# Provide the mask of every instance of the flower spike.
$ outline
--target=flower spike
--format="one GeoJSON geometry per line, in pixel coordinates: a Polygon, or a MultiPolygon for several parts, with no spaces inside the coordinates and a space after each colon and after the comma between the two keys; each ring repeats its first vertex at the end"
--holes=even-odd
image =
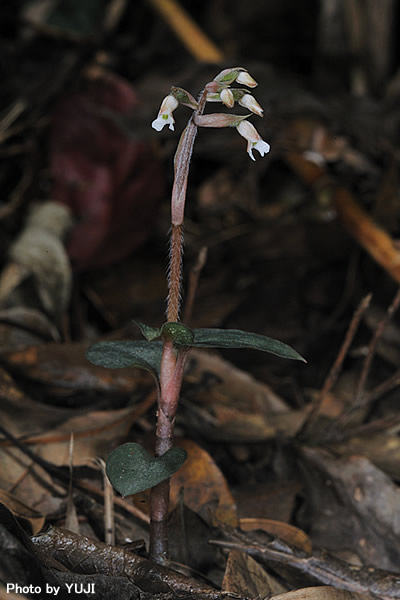
{"type": "Polygon", "coordinates": [[[251,159],[254,161],[255,159],[252,152],[254,148],[256,150],[263,156],[270,151],[270,145],[262,139],[260,135],[252,124],[246,120],[244,120],[238,124],[236,128],[240,135],[246,139],[248,143],[247,146],[247,151],[251,159]]]}
{"type": "Polygon", "coordinates": [[[163,101],[160,108],[157,118],[152,122],[152,126],[156,131],[161,131],[165,125],[169,125],[170,130],[174,131],[174,125],[175,121],[172,114],[179,104],[178,100],[172,95],[168,95],[163,101]]]}

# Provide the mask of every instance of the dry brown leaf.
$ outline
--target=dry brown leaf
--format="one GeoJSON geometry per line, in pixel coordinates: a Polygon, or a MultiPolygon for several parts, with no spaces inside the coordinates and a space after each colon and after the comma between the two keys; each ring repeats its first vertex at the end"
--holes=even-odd
{"type": "Polygon", "coordinates": [[[228,407],[234,405],[236,409],[256,413],[280,413],[288,411],[288,406],[267,384],[261,383],[244,371],[239,369],[216,353],[197,350],[192,350],[189,356],[187,370],[189,382],[198,383],[207,375],[217,377],[217,382],[203,394],[195,399],[205,405],[212,406],[216,401],[220,404],[228,407]]]}
{"type": "Polygon", "coordinates": [[[72,343],[66,344],[50,343],[32,346],[19,350],[6,353],[2,357],[3,364],[11,370],[28,379],[51,388],[51,393],[76,393],[80,391],[107,392],[126,394],[131,394],[139,383],[151,381],[151,376],[143,371],[131,368],[123,369],[107,369],[93,365],[86,359],[85,355],[87,344],[72,343]]]}
{"type": "Polygon", "coordinates": [[[192,428],[201,428],[202,434],[221,440],[244,441],[255,441],[273,438],[279,433],[289,436],[295,435],[307,415],[307,411],[294,411],[289,409],[285,403],[268,385],[259,382],[251,376],[214,353],[193,350],[190,355],[186,379],[187,383],[194,385],[188,396],[191,400],[185,403],[192,428]],[[205,383],[209,380],[210,384],[205,383]]]}
{"type": "MultiPolygon", "coordinates": [[[[179,492],[182,487],[184,492],[184,503],[197,514],[211,505],[214,520],[236,527],[238,523],[236,505],[223,474],[208,453],[192,441],[188,440],[177,441],[178,446],[182,447],[188,452],[188,457],[183,466],[171,479],[171,502],[172,508],[178,502],[179,492]],[[215,513],[212,504],[216,504],[215,513]]],[[[206,518],[208,515],[203,513],[206,518]]]]}
{"type": "Polygon", "coordinates": [[[263,518],[272,519],[280,521],[289,522],[295,509],[296,499],[302,488],[301,480],[291,479],[287,480],[281,479],[277,482],[265,481],[240,485],[233,490],[234,495],[238,508],[239,517],[245,517],[250,514],[258,518],[263,518]]]}
{"type": "Polygon", "coordinates": [[[244,531],[252,531],[260,529],[274,536],[276,536],[290,544],[308,553],[312,553],[312,542],[308,535],[302,530],[294,526],[287,523],[265,518],[240,518],[240,528],[244,531]]]}
{"type": "Polygon", "coordinates": [[[283,593],[287,591],[274,577],[269,574],[251,557],[237,550],[233,550],[229,553],[223,581],[222,585],[222,589],[250,598],[268,597],[283,593]]]}
{"type": "Polygon", "coordinates": [[[275,600],[366,600],[371,597],[365,595],[338,589],[330,586],[320,586],[318,587],[311,587],[299,589],[275,596],[274,597],[275,600]]]}
{"type": "MultiPolygon", "coordinates": [[[[93,411],[66,419],[55,428],[25,439],[25,443],[29,443],[31,449],[40,457],[56,465],[69,465],[69,450],[70,434],[74,433],[74,466],[85,465],[98,456],[106,456],[119,439],[124,439],[132,423],[155,402],[155,394],[151,393],[140,405],[113,411],[93,411]]],[[[14,491],[20,499],[25,499],[32,505],[37,507],[39,502],[44,512],[51,509],[46,503],[52,499],[43,487],[41,480],[51,483],[51,479],[40,467],[34,466],[32,460],[26,457],[22,451],[11,446],[9,442],[4,442],[0,449],[0,459],[2,466],[0,477],[0,487],[14,491]],[[34,475],[40,473],[40,478],[34,475]]]]}

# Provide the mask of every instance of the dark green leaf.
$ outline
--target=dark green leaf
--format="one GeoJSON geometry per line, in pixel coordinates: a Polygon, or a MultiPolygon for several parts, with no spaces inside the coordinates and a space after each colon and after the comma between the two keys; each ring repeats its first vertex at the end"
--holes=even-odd
{"type": "Polygon", "coordinates": [[[305,362],[305,359],[292,348],[280,341],[261,335],[244,331],[232,329],[202,329],[193,329],[194,337],[194,342],[192,345],[196,347],[221,348],[232,349],[236,348],[253,349],[270,353],[283,358],[298,360],[305,362]]]}
{"type": "Polygon", "coordinates": [[[160,367],[162,351],[162,342],[132,341],[105,341],[94,344],[90,346],[86,354],[86,358],[92,363],[98,366],[109,368],[115,368],[138,367],[149,371],[158,379],[160,371],[160,367]]]}
{"type": "Polygon", "coordinates": [[[160,457],[152,457],[143,447],[136,443],[126,443],[114,450],[109,456],[106,462],[106,472],[114,488],[123,496],[131,495],[150,488],[167,479],[177,471],[186,460],[187,454],[184,449],[177,447],[172,448],[160,457]]]}

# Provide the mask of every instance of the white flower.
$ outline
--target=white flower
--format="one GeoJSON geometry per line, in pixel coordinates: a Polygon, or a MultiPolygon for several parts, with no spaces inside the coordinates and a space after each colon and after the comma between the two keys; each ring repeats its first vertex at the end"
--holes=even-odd
{"type": "Polygon", "coordinates": [[[239,100],[239,104],[254,113],[262,117],[263,115],[263,109],[251,94],[246,94],[240,99],[239,100]]]}
{"type": "Polygon", "coordinates": [[[232,91],[228,88],[226,88],[221,91],[220,96],[221,101],[227,108],[231,108],[234,106],[235,100],[234,102],[234,97],[232,91]]]}
{"type": "Polygon", "coordinates": [[[244,71],[240,71],[236,79],[236,82],[240,84],[246,85],[248,87],[253,88],[257,86],[258,84],[250,75],[247,71],[243,70],[244,71]]]}
{"type": "Polygon", "coordinates": [[[163,101],[160,108],[157,118],[152,122],[152,126],[156,131],[161,131],[165,125],[169,125],[169,129],[173,131],[175,121],[171,113],[176,109],[179,104],[178,100],[172,95],[168,95],[163,101]]]}
{"type": "Polygon", "coordinates": [[[257,150],[262,156],[270,151],[270,145],[262,139],[256,129],[251,123],[246,120],[242,120],[236,128],[239,134],[243,136],[248,142],[247,147],[247,151],[251,159],[255,161],[255,159],[252,153],[253,149],[257,150]]]}

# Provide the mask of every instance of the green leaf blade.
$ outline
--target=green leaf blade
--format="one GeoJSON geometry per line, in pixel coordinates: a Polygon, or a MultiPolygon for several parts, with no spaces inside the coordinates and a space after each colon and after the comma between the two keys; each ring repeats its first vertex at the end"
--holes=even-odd
{"type": "Polygon", "coordinates": [[[151,488],[172,476],[183,464],[187,457],[187,453],[183,448],[175,447],[167,451],[163,456],[157,457],[153,457],[139,444],[133,442],[124,444],[115,449],[109,456],[106,462],[106,469],[107,475],[113,486],[123,497],[141,492],[142,491],[151,488]]]}
{"type": "Polygon", "coordinates": [[[286,344],[275,339],[262,335],[235,329],[213,329],[203,328],[201,329],[194,329],[194,341],[193,346],[197,347],[231,349],[253,349],[273,354],[279,357],[306,362],[304,358],[292,348],[286,344]]]}
{"type": "Polygon", "coordinates": [[[90,346],[86,353],[86,357],[93,365],[114,369],[132,367],[141,368],[150,371],[157,379],[159,378],[162,350],[162,342],[132,341],[106,341],[99,342],[90,346]]]}

